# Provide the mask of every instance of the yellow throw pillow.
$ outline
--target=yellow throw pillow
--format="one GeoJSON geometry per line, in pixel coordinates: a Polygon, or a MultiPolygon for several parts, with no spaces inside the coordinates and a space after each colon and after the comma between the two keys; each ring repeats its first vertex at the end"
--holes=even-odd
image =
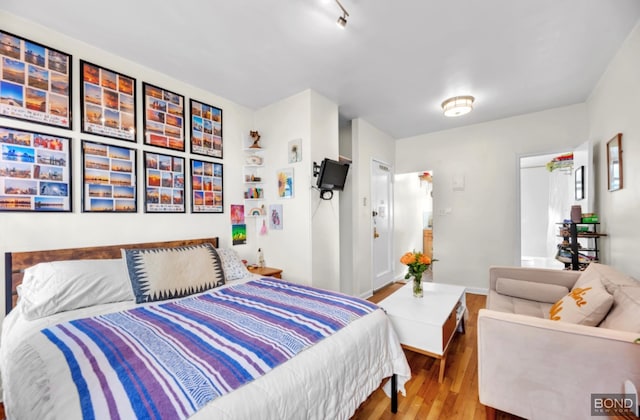
{"type": "Polygon", "coordinates": [[[572,291],[553,305],[550,310],[550,319],[556,321],[561,321],[590,326],[595,326],[599,324],[607,314],[613,303],[613,296],[608,293],[600,281],[596,280],[572,289],[572,291]]]}

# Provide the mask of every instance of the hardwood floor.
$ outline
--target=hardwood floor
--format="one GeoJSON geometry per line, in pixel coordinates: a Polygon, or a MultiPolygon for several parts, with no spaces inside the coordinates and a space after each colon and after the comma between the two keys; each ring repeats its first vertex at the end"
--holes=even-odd
{"type": "MultiPolygon", "coordinates": [[[[406,396],[398,395],[398,412],[394,415],[390,410],[390,400],[379,387],[358,409],[351,420],[398,419],[406,420],[453,419],[486,419],[485,407],[479,402],[478,395],[477,350],[477,318],[479,309],[485,308],[486,296],[471,294],[467,294],[468,315],[465,326],[465,334],[456,333],[448,351],[446,370],[443,383],[438,383],[439,360],[406,350],[405,351],[412,373],[412,378],[406,385],[406,396]]],[[[369,300],[377,303],[403,285],[399,283],[395,283],[377,292],[369,300]]],[[[496,418],[502,420],[516,420],[521,418],[497,411],[496,418]]]]}

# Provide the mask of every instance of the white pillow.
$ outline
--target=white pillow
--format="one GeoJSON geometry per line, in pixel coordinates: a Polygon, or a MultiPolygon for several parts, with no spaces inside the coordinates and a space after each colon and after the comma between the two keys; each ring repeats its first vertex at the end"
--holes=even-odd
{"type": "Polygon", "coordinates": [[[556,321],[561,321],[590,326],[596,326],[605,318],[613,303],[613,296],[609,294],[598,278],[588,283],[584,284],[579,287],[574,287],[571,292],[553,305],[550,310],[550,319],[556,321]]]}
{"type": "Polygon", "coordinates": [[[75,260],[40,263],[25,270],[22,284],[18,291],[20,305],[25,318],[31,320],[52,315],[56,313],[101,304],[131,300],[134,298],[124,262],[120,259],[105,259],[101,260],[75,260]]]}
{"type": "Polygon", "coordinates": [[[535,282],[505,278],[497,278],[496,287],[496,291],[500,294],[539,302],[550,303],[555,303],[569,292],[568,288],[560,285],[535,282]]]}
{"type": "Polygon", "coordinates": [[[242,279],[251,275],[239,256],[236,251],[230,248],[218,248],[217,250],[221,260],[223,269],[225,273],[226,280],[235,280],[242,279]]]}
{"type": "Polygon", "coordinates": [[[214,247],[209,242],[197,245],[189,245],[167,248],[129,249],[122,249],[121,252],[127,266],[129,278],[137,303],[157,301],[182,297],[201,292],[223,285],[226,281],[220,258],[214,247]]]}

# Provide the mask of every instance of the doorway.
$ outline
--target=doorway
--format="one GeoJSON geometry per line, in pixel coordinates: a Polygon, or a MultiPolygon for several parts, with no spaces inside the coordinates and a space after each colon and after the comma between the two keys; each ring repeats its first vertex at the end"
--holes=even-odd
{"type": "Polygon", "coordinates": [[[394,235],[394,258],[395,266],[394,271],[396,280],[403,279],[408,268],[398,262],[399,258],[405,253],[413,250],[425,253],[433,258],[433,199],[432,195],[433,187],[433,170],[400,174],[395,174],[394,179],[394,204],[395,208],[394,235]]]}
{"type": "Polygon", "coordinates": [[[520,231],[520,266],[564,269],[564,264],[555,259],[559,244],[558,224],[569,218],[571,205],[581,205],[583,212],[591,211],[593,200],[591,149],[590,143],[586,142],[574,149],[544,154],[519,157],[519,179],[520,198],[519,209],[520,231]],[[580,199],[575,192],[575,172],[578,168],[584,171],[584,194],[580,199]],[[570,155],[571,159],[566,158],[570,155]]]}
{"type": "Polygon", "coordinates": [[[371,206],[372,216],[371,233],[373,237],[372,246],[372,287],[374,291],[379,289],[393,281],[393,212],[393,171],[391,165],[374,159],[371,163],[371,206]]]}

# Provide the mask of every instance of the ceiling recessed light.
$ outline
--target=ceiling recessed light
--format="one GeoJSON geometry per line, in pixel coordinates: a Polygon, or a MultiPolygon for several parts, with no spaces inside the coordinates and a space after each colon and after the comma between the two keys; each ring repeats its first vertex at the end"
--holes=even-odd
{"type": "Polygon", "coordinates": [[[448,117],[455,117],[463,115],[469,113],[473,108],[473,104],[476,99],[472,96],[468,95],[466,96],[458,96],[449,98],[444,101],[441,106],[444,112],[444,115],[448,117]]]}

